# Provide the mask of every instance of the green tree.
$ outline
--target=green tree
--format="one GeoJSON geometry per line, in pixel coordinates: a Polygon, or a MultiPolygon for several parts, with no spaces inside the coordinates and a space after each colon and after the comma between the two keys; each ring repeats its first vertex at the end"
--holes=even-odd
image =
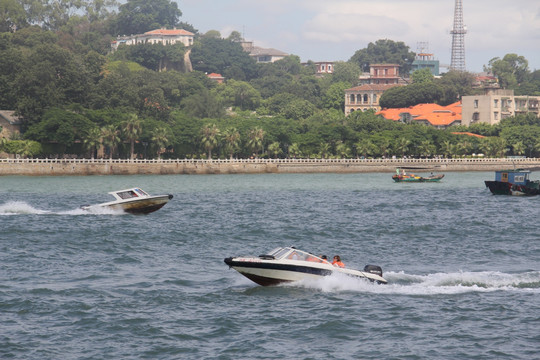
{"type": "Polygon", "coordinates": [[[116,33],[120,35],[139,34],[162,27],[171,28],[177,25],[182,13],[178,8],[177,3],[167,0],[128,0],[127,2],[119,6],[119,12],[116,21],[116,33]]]}
{"type": "Polygon", "coordinates": [[[399,137],[394,145],[394,150],[396,154],[402,157],[407,153],[411,144],[411,142],[409,139],[404,137],[399,137]]]}
{"type": "Polygon", "coordinates": [[[126,138],[130,143],[130,159],[133,160],[134,158],[134,148],[135,142],[141,134],[142,129],[141,128],[141,122],[136,114],[131,114],[128,119],[123,122],[122,126],[122,130],[126,138]]]}
{"type": "Polygon", "coordinates": [[[26,12],[23,5],[20,1],[14,0],[3,0],[0,3],[0,32],[14,32],[18,29],[23,27],[27,25],[26,12]]]}
{"type": "Polygon", "coordinates": [[[519,141],[512,145],[512,147],[514,155],[521,155],[525,154],[526,147],[523,142],[519,141]]]}
{"type": "Polygon", "coordinates": [[[91,157],[93,160],[96,155],[97,151],[102,142],[102,133],[100,129],[96,126],[89,130],[83,140],[83,145],[84,143],[85,148],[91,151],[91,157]]]}
{"type": "Polygon", "coordinates": [[[240,134],[236,128],[232,127],[226,129],[223,133],[224,149],[227,154],[229,154],[231,161],[233,158],[233,156],[235,152],[239,149],[240,141],[240,134]]]}
{"type": "Polygon", "coordinates": [[[370,66],[372,64],[379,64],[383,63],[396,64],[400,65],[400,74],[408,74],[410,70],[416,54],[413,52],[409,51],[409,47],[402,42],[397,42],[387,39],[381,39],[373,43],[369,43],[366,48],[356,51],[354,55],[349,60],[349,62],[357,64],[365,72],[369,72],[370,66]]]}
{"type": "Polygon", "coordinates": [[[419,69],[413,72],[411,76],[413,83],[428,83],[433,81],[434,80],[434,76],[432,75],[431,70],[427,68],[422,68],[424,69],[419,69]]]}
{"type": "Polygon", "coordinates": [[[272,142],[268,147],[268,152],[273,158],[277,158],[282,154],[282,150],[279,142],[272,142]]]}
{"type": "Polygon", "coordinates": [[[242,47],[239,43],[224,39],[216,38],[203,37],[193,45],[190,55],[194,70],[201,71],[207,73],[218,73],[229,79],[248,81],[256,76],[256,63],[242,47]]]}
{"type": "Polygon", "coordinates": [[[112,160],[116,147],[119,143],[120,141],[119,132],[115,125],[111,125],[104,126],[101,131],[102,140],[104,145],[108,147],[109,151],[109,158],[112,160]]]}
{"type": "Polygon", "coordinates": [[[355,146],[357,154],[362,156],[366,158],[373,153],[374,149],[374,145],[369,139],[367,140],[361,140],[356,143],[355,146]]]}
{"type": "Polygon", "coordinates": [[[251,152],[257,157],[258,157],[259,153],[263,151],[265,133],[263,129],[259,127],[257,127],[249,131],[248,136],[248,140],[247,145],[251,152]]]}
{"type": "Polygon", "coordinates": [[[332,77],[332,82],[337,83],[345,83],[349,84],[349,87],[357,84],[359,80],[359,76],[362,72],[360,67],[358,63],[350,62],[335,62],[332,77]]]}
{"type": "Polygon", "coordinates": [[[350,158],[351,156],[351,149],[344,143],[340,141],[336,144],[336,155],[340,157],[341,158],[350,158]]]}
{"type": "Polygon", "coordinates": [[[319,153],[320,157],[324,159],[329,157],[327,156],[329,156],[331,152],[331,148],[329,143],[325,142],[321,142],[319,146],[319,153]]]}
{"type": "Polygon", "coordinates": [[[293,143],[289,146],[288,150],[289,156],[293,157],[294,158],[298,158],[302,156],[302,152],[301,151],[298,143],[293,143]]]}
{"type": "Polygon", "coordinates": [[[158,159],[161,159],[162,149],[166,147],[169,143],[168,132],[166,128],[162,126],[159,126],[153,130],[152,135],[151,141],[154,143],[158,157],[158,159]]]}
{"type": "Polygon", "coordinates": [[[423,157],[430,157],[435,154],[436,150],[436,148],[434,144],[433,144],[431,140],[423,140],[418,147],[419,155],[423,157]]]}
{"type": "Polygon", "coordinates": [[[217,88],[217,93],[223,100],[224,106],[235,106],[242,110],[254,110],[260,105],[261,97],[258,91],[253,86],[246,82],[231,79],[224,85],[217,88]]]}
{"type": "Polygon", "coordinates": [[[220,131],[216,124],[211,124],[209,125],[205,125],[201,130],[201,144],[203,148],[207,151],[208,155],[208,159],[211,160],[212,158],[212,150],[217,146],[219,141],[220,131]]]}
{"type": "Polygon", "coordinates": [[[527,80],[527,77],[529,73],[528,66],[528,62],[523,56],[519,56],[516,54],[507,54],[501,59],[497,57],[490,60],[487,66],[484,66],[484,70],[493,73],[498,79],[501,87],[514,89],[519,84],[527,80]]]}

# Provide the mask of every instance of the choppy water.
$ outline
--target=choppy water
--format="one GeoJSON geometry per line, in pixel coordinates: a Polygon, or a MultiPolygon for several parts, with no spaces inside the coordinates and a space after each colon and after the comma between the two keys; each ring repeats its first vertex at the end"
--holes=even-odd
{"type": "Polygon", "coordinates": [[[510,359],[540,359],[540,233],[538,229],[540,197],[527,198],[492,196],[482,182],[493,177],[493,173],[450,173],[438,184],[394,184],[390,174],[329,174],[180,176],[0,177],[0,359],[510,359]],[[235,255],[256,255],[281,245],[290,245],[319,254],[340,255],[348,267],[361,268],[367,263],[381,265],[390,285],[377,285],[350,278],[330,277],[321,280],[267,288],[257,286],[223,264],[223,258],[235,255]],[[90,214],[78,209],[79,205],[109,201],[106,192],[138,185],[152,194],[171,193],[175,198],[158,212],[145,216],[110,213],[90,214]]]}

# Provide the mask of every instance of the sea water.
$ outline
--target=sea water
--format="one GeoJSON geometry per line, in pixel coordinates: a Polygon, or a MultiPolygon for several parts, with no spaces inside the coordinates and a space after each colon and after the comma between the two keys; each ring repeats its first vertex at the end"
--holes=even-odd
{"type": "Polygon", "coordinates": [[[448,173],[440,183],[393,183],[390,174],[307,174],[50,177],[0,177],[0,359],[540,359],[540,197],[492,196],[482,181],[494,178],[491,172],[448,173]],[[272,287],[260,287],[224,264],[224,257],[262,254],[275,247],[291,245],[315,254],[340,255],[347,267],[361,269],[367,264],[381,265],[389,285],[377,285],[342,275],[272,287]],[[91,214],[78,206],[110,201],[107,192],[137,186],[153,194],[174,194],[174,198],[162,209],[147,216],[105,211],[91,214]]]}

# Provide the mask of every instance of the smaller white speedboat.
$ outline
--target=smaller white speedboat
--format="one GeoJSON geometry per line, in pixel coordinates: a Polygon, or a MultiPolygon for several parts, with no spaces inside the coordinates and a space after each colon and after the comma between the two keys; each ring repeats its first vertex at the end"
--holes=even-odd
{"type": "Polygon", "coordinates": [[[331,275],[335,273],[339,273],[358,278],[364,278],[370,281],[385,285],[387,282],[382,276],[382,271],[381,267],[374,265],[366,265],[363,271],[337,267],[317,256],[293,247],[279,247],[264,255],[245,257],[230,257],[223,260],[226,264],[257,284],[264,286],[275,285],[280,283],[298,281],[308,279],[315,279],[331,275]]]}
{"type": "Polygon", "coordinates": [[[116,199],[113,201],[92,205],[85,205],[81,206],[81,209],[91,211],[95,209],[106,208],[114,210],[121,210],[128,213],[139,214],[147,214],[158,210],[166,204],[169,200],[173,198],[173,195],[162,195],[152,196],[146,192],[139,188],[132,188],[117,191],[109,192],[116,199]]]}

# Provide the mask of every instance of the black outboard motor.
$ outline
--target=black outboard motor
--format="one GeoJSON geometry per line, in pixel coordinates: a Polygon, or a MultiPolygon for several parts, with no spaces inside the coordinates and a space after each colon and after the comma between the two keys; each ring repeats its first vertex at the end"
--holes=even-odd
{"type": "Polygon", "coordinates": [[[367,272],[378,275],[382,277],[383,275],[382,269],[380,266],[374,265],[366,265],[364,268],[364,272],[367,272]]]}

